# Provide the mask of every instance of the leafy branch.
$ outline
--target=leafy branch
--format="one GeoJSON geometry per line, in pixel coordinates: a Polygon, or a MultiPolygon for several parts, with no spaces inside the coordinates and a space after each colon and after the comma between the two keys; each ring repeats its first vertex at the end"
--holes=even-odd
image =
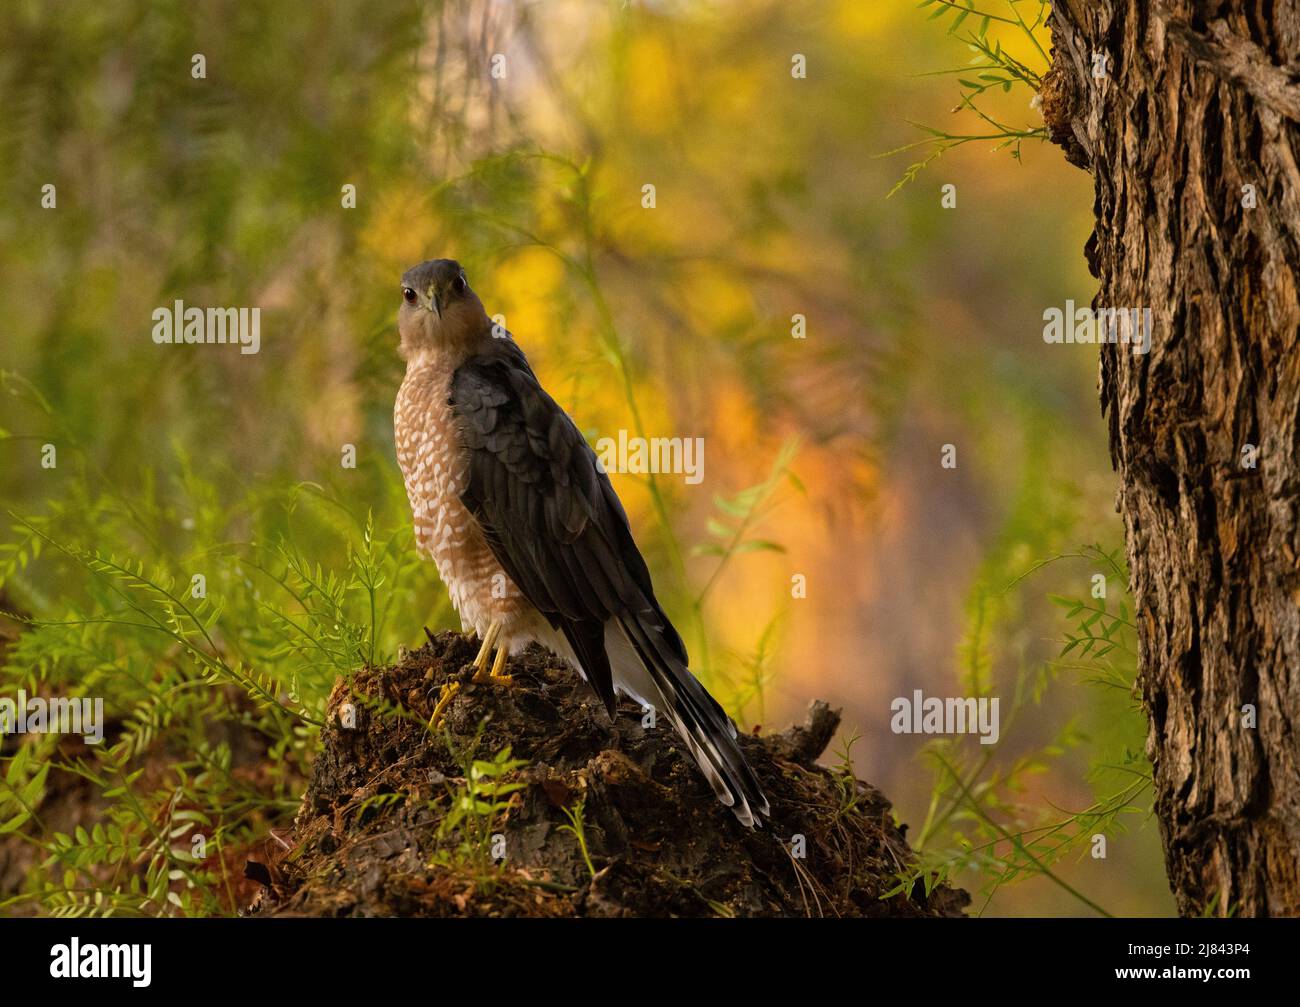
{"type": "Polygon", "coordinates": [[[893,196],[945,152],[973,142],[994,142],[993,151],[1009,149],[1012,157],[1020,162],[1024,140],[1044,141],[1050,138],[1044,125],[1011,126],[990,112],[982,100],[990,92],[1010,93],[1016,87],[1027,87],[1036,96],[1042,86],[1042,76],[1050,66],[1050,58],[1039,37],[1051,5],[1045,0],[1006,0],[1006,14],[977,8],[974,0],[921,0],[920,8],[935,6],[929,20],[951,17],[947,32],[964,44],[975,54],[966,66],[934,71],[920,76],[957,75],[962,94],[952,112],[971,112],[986,128],[978,131],[956,132],[908,121],[927,136],[895,148],[877,156],[886,157],[921,148],[929,150],[926,157],[908,166],[887,197],[893,196]],[[1004,49],[1003,40],[993,33],[999,30],[1030,41],[1042,65],[1036,70],[1004,49]],[[1019,8],[1028,2],[1035,8],[1033,17],[1027,20],[1019,8]],[[979,19],[975,27],[960,31],[970,18],[979,19]]]}

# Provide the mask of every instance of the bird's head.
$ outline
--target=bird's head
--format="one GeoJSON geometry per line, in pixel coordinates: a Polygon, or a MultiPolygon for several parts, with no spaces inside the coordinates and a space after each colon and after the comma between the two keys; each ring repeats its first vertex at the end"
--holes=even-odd
{"type": "Polygon", "coordinates": [[[409,358],[422,349],[445,348],[468,351],[491,330],[491,323],[480,300],[469,285],[464,271],[458,262],[450,259],[435,259],[413,266],[404,273],[401,280],[401,305],[399,311],[399,330],[402,356],[409,358]]]}

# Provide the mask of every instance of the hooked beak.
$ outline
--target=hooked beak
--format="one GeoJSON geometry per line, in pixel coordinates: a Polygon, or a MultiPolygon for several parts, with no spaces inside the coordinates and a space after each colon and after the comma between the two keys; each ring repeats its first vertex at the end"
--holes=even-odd
{"type": "Polygon", "coordinates": [[[430,310],[440,319],[441,315],[441,306],[438,292],[436,288],[431,287],[428,293],[429,303],[430,310]]]}

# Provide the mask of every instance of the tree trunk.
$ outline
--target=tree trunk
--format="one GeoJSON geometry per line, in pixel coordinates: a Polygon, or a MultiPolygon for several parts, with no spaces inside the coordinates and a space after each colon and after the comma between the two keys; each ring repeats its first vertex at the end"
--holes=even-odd
{"type": "Polygon", "coordinates": [[[1130,0],[1053,0],[1053,69],[1043,87],[1043,108],[1054,141],[1095,177],[1097,227],[1084,252],[1101,285],[1093,307],[1151,308],[1155,326],[1149,353],[1120,344],[1101,346],[1100,389],[1125,526],[1158,815],[1171,885],[1182,914],[1300,915],[1300,465],[1300,308],[1300,149],[1300,0],[1223,0],[1213,3],[1130,0]],[[1105,76],[1093,75],[1103,56],[1105,76]]]}

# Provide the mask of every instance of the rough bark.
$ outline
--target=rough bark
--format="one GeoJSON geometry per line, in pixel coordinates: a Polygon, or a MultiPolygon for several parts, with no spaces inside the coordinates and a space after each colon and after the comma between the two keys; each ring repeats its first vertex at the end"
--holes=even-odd
{"type": "Polygon", "coordinates": [[[291,836],[274,838],[248,872],[267,886],[251,910],[261,915],[436,916],[955,916],[970,901],[966,893],[943,885],[888,894],[913,857],[883,795],[849,775],[814,765],[839,724],[838,714],[815,702],[806,725],[770,736],[742,735],[740,743],[770,797],[774,819],[761,829],[746,829],[721,806],[668,725],[646,728],[641,710],[625,701],[612,723],[600,702],[570,668],[536,646],[509,661],[510,686],[470,682],[475,645],[446,632],[393,668],[369,669],[336,686],[313,775],[291,836]],[[503,812],[475,828],[447,826],[447,814],[463,794],[468,760],[490,758],[506,746],[524,764],[507,777],[521,786],[503,812]],[[463,682],[438,732],[425,727],[443,682],[463,682]],[[580,804],[589,865],[565,813],[580,804]],[[474,854],[475,835],[496,837],[487,856],[474,854]],[[342,724],[345,712],[356,716],[351,728],[342,724]]]}
{"type": "Polygon", "coordinates": [[[1300,915],[1300,759],[1296,730],[1300,704],[1300,312],[1300,176],[1297,148],[1300,109],[1300,0],[1148,3],[1143,0],[1055,0],[1052,19],[1054,67],[1044,88],[1044,110],[1053,139],[1095,177],[1097,226],[1085,252],[1101,286],[1093,307],[1151,307],[1156,328],[1147,355],[1118,344],[1101,346],[1100,391],[1119,488],[1137,620],[1143,697],[1150,721],[1148,744],[1169,878],[1182,914],[1300,915]],[[1105,54],[1106,77],[1093,78],[1094,54],[1105,54]]]}

